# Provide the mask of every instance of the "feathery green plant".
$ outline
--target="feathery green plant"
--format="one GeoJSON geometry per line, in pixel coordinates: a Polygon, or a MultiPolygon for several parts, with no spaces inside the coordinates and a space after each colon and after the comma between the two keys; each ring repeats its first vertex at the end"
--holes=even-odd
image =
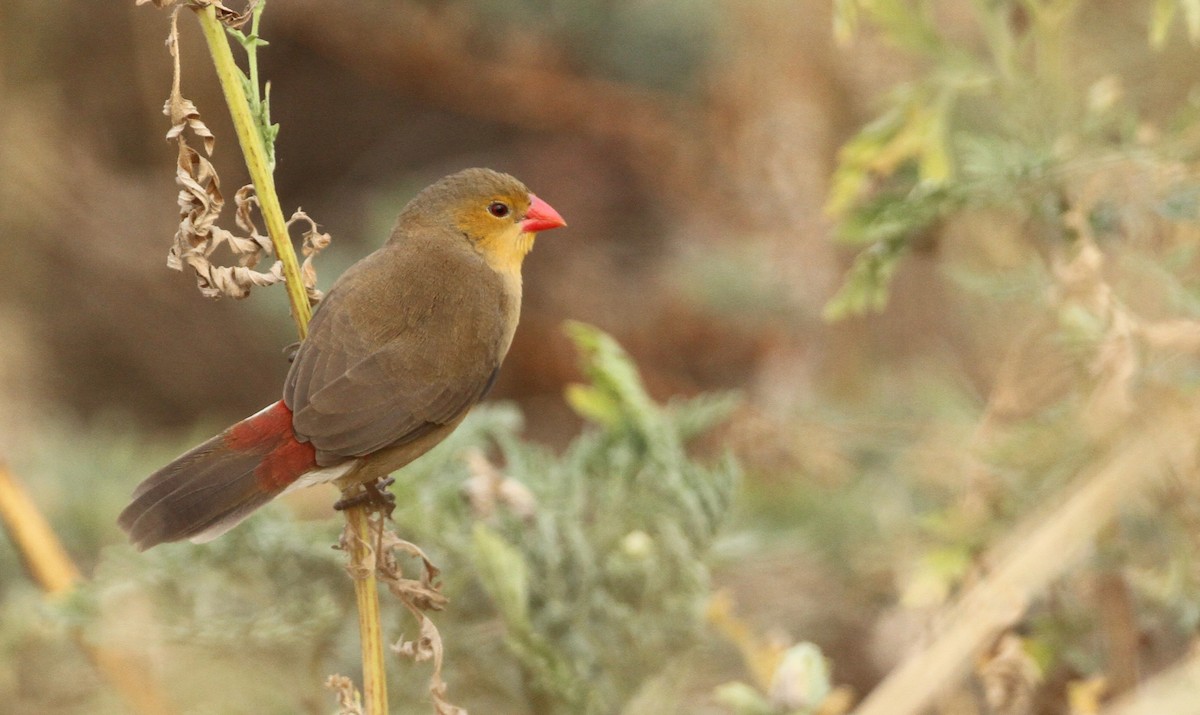
{"type": "MultiPolygon", "coordinates": [[[[618,712],[650,678],[700,640],[709,588],[706,554],[729,508],[739,469],[728,455],[709,464],[688,454],[688,441],[725,419],[735,402],[730,395],[713,395],[659,405],[647,395],[634,364],[614,340],[593,327],[572,323],[569,330],[580,351],[587,384],[571,387],[569,400],[591,424],[560,456],[520,438],[521,416],[511,405],[478,407],[445,443],[398,474],[396,528],[402,537],[421,543],[443,570],[449,606],[437,619],[447,650],[444,678],[469,711],[489,710],[506,700],[514,711],[581,714],[618,712]],[[477,483],[491,477],[491,492],[481,493],[477,483]],[[480,455],[496,454],[497,467],[480,455]]],[[[324,673],[353,666],[355,622],[341,556],[329,548],[337,523],[299,523],[274,505],[210,544],[173,544],[136,555],[125,546],[107,549],[91,584],[58,614],[89,626],[89,638],[128,642],[137,631],[141,647],[170,652],[163,665],[180,701],[290,711],[329,702],[319,684],[324,673]],[[194,677],[229,679],[220,693],[208,692],[194,677]],[[313,675],[298,688],[297,669],[313,675]],[[273,690],[268,683],[292,682],[293,686],[273,690]]],[[[389,677],[414,681],[428,677],[424,668],[389,668],[389,677]]],[[[397,623],[384,626],[391,637],[414,629],[405,614],[396,614],[397,623]]],[[[427,712],[429,703],[399,702],[400,712],[427,712]]],[[[396,688],[419,689],[408,681],[396,688]]]]}
{"type": "MultiPolygon", "coordinates": [[[[444,489],[421,500],[416,490],[427,491],[430,476],[410,470],[402,480],[397,522],[417,528],[416,540],[447,550],[443,562],[468,561],[505,628],[505,648],[519,665],[519,680],[538,713],[617,713],[650,675],[698,641],[709,580],[704,558],[728,509],[739,468],[728,456],[709,466],[688,456],[686,440],[724,418],[734,402],[729,398],[703,398],[662,406],[650,400],[630,359],[612,338],[590,326],[572,322],[567,329],[583,355],[583,368],[591,384],[573,386],[568,392],[570,404],[592,424],[559,458],[516,438],[519,416],[493,407],[456,436],[478,445],[481,437],[498,445],[506,478],[526,487],[538,505],[530,510],[500,507],[484,519],[471,516],[468,504],[444,508],[459,499],[456,482],[438,481],[444,489]]],[[[468,467],[427,460],[419,472],[455,469],[465,478],[468,467]]]]}

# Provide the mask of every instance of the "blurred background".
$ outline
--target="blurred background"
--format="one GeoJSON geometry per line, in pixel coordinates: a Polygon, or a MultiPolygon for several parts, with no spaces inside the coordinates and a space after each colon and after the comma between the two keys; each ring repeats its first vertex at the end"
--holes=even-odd
{"type": "MultiPolygon", "coordinates": [[[[1010,555],[1034,549],[1027,536],[1129,449],[1144,472],[1106,485],[1109,508],[1092,512],[1060,550],[1036,555],[1050,572],[967,658],[950,664],[920,706],[947,713],[1098,713],[1154,677],[1189,663],[1200,621],[1200,526],[1193,444],[1200,308],[1197,275],[1200,4],[1191,0],[711,0],[367,0],[346,4],[274,0],[263,16],[259,74],[270,82],[272,120],[278,123],[276,183],[286,214],[300,206],[335,238],[316,263],[321,287],[381,243],[400,207],[427,183],[468,165],[510,171],[565,215],[570,228],[543,236],[526,263],[523,321],[491,401],[514,404],[522,419],[512,434],[549,463],[593,427],[562,395],[585,375],[563,321],[589,322],[622,344],[656,402],[736,391],[721,423],[690,442],[689,459],[734,459],[740,477],[714,543],[694,556],[709,569],[689,608],[701,624],[686,648],[646,656],[671,687],[636,682],[600,705],[555,704],[514,687],[466,688],[471,712],[839,713],[854,707],[913,650],[935,640],[952,604],[1010,555]]],[[[79,628],[95,643],[131,637],[103,606],[142,576],[114,521],[135,483],[190,444],[277,399],[294,330],[281,287],[259,289],[243,301],[202,299],[192,276],[165,267],[177,220],[174,149],[162,109],[172,81],[168,12],[128,2],[0,1],[0,460],[22,479],[98,592],[71,607],[45,605],[9,543],[0,544],[0,699],[18,712],[123,712],[65,635],[79,628]]],[[[141,613],[126,623],[155,623],[157,670],[178,677],[176,712],[332,712],[322,674],[354,668],[352,635],[309,653],[313,672],[296,675],[265,639],[263,661],[286,687],[217,706],[182,672],[207,642],[179,622],[141,613]]],[[[217,138],[213,159],[228,197],[248,179],[198,25],[186,8],[179,17],[182,88],[217,138]]],[[[279,513],[326,521],[332,493],[303,494],[279,513]]],[[[482,639],[505,640],[494,611],[482,639]]],[[[394,712],[430,712],[418,697],[394,712]]],[[[348,597],[334,573],[329,593],[348,597]]]]}

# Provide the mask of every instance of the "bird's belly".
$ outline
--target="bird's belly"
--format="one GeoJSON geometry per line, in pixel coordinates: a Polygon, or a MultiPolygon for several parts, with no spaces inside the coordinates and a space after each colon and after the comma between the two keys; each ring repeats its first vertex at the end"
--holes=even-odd
{"type": "MultiPolygon", "coordinates": [[[[413,441],[400,445],[384,448],[365,457],[358,458],[350,462],[345,472],[336,478],[338,487],[344,489],[352,485],[370,482],[388,475],[423,455],[446,438],[466,416],[468,409],[464,411],[450,422],[436,427],[413,441]]],[[[339,469],[344,465],[338,465],[330,469],[339,469]]]]}

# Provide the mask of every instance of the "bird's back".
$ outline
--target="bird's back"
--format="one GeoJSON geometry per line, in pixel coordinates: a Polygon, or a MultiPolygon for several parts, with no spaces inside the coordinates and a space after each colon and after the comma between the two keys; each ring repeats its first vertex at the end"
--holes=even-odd
{"type": "Polygon", "coordinates": [[[520,297],[476,252],[467,241],[448,232],[440,235],[424,230],[417,235],[396,236],[386,246],[353,266],[331,289],[313,318],[308,338],[301,345],[285,384],[284,401],[294,412],[293,425],[298,436],[316,446],[319,464],[331,464],[410,440],[459,418],[490,386],[515,329],[520,297]]]}

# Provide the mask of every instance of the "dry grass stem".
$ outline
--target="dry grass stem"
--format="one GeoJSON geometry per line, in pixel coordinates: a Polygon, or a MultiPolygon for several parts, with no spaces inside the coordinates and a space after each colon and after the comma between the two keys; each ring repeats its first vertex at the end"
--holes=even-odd
{"type": "Polygon", "coordinates": [[[54,596],[62,595],[70,591],[81,579],[80,573],[48,522],[13,474],[0,462],[0,521],[17,549],[32,577],[47,594],[54,596]]]}
{"type": "MultiPolygon", "coordinates": [[[[235,128],[252,183],[235,193],[237,225],[249,235],[242,238],[214,225],[224,203],[218,176],[210,161],[187,145],[184,134],[187,129],[204,141],[206,153],[211,154],[214,140],[193,104],[181,97],[177,22],[178,8],[173,12],[169,45],[174,64],[172,91],[165,110],[173,124],[168,136],[179,143],[177,181],[180,185],[181,220],[170,264],[178,269],[185,262],[195,270],[202,293],[208,296],[244,297],[252,287],[284,281],[299,337],[305,339],[314,304],[320,300],[313,258],[331,242],[328,234],[321,233],[312,219],[299,210],[285,222],[274,185],[271,161],[244,88],[245,76],[234,61],[225,29],[244,26],[258,6],[253,2],[240,14],[212,0],[192,0],[189,4],[200,22],[235,128]],[[290,224],[303,221],[309,225],[303,236],[304,266],[298,263],[289,232],[290,224]],[[209,259],[215,249],[223,243],[238,257],[238,266],[214,266],[209,259]],[[273,250],[279,259],[267,272],[252,270],[262,256],[273,250]],[[266,237],[256,228],[250,210],[257,205],[266,227],[266,237]]],[[[348,548],[354,580],[362,640],[366,713],[377,715],[388,713],[386,682],[373,549],[369,544],[368,516],[363,508],[347,509],[348,548]]],[[[168,0],[149,0],[160,8],[173,4],[168,0]]]]}
{"type": "MultiPolygon", "coordinates": [[[[14,475],[0,462],[0,522],[15,546],[32,578],[47,595],[53,598],[65,598],[82,580],[82,576],[50,525],[14,475]]],[[[168,702],[156,684],[147,678],[147,665],[128,654],[89,643],[77,628],[71,628],[71,635],[76,644],[86,655],[96,669],[119,694],[131,711],[140,715],[168,715],[177,712],[168,702]]]]}
{"type": "Polygon", "coordinates": [[[1133,691],[1102,711],[1102,715],[1200,715],[1200,666],[1200,650],[1194,650],[1193,655],[1174,667],[1146,681],[1133,691]]]}
{"type": "MultiPolygon", "coordinates": [[[[197,2],[195,10],[208,45],[230,112],[270,241],[281,264],[280,269],[283,276],[298,333],[302,339],[307,336],[307,328],[311,315],[311,303],[291,241],[274,184],[274,179],[263,138],[255,122],[243,84],[244,76],[234,61],[225,30],[227,18],[219,14],[212,3],[197,2]]],[[[243,24],[248,11],[243,15],[236,15],[236,24],[243,24]]]]}
{"type": "Polygon", "coordinates": [[[973,656],[1019,620],[1034,597],[1086,553],[1100,529],[1109,523],[1121,504],[1167,469],[1192,470],[1194,435],[1200,423],[1200,415],[1194,411],[1162,408],[1143,425],[1129,425],[1131,436],[1114,447],[1095,467],[1081,476],[1065,490],[1057,507],[1028,519],[1012,533],[1019,535],[984,561],[995,565],[945,615],[937,635],[897,668],[864,700],[856,715],[906,715],[919,713],[962,676],[973,656]]]}
{"type": "MultiPolygon", "coordinates": [[[[360,635],[360,644],[364,676],[363,689],[367,715],[387,714],[388,710],[386,672],[376,573],[378,569],[379,539],[372,527],[367,508],[357,505],[345,511],[347,522],[338,546],[349,555],[348,570],[354,582],[360,635]]],[[[347,496],[358,486],[343,492],[347,496]]]]}

